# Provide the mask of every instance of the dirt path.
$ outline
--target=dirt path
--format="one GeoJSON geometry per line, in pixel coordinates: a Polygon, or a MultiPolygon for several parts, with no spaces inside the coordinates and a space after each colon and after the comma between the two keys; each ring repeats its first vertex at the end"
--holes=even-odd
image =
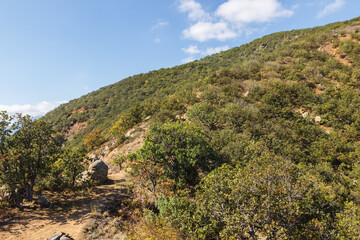
{"type": "Polygon", "coordinates": [[[35,209],[37,210],[26,209],[22,212],[18,212],[12,216],[6,219],[0,219],[0,240],[7,239],[12,240],[19,239],[24,239],[43,240],[48,238],[61,232],[66,232],[75,239],[81,239],[82,233],[82,228],[91,217],[92,211],[103,202],[110,197],[124,195],[127,189],[123,187],[129,179],[124,170],[120,172],[108,176],[109,179],[108,184],[99,186],[93,191],[80,193],[75,196],[64,195],[60,196],[51,195],[50,193],[43,195],[47,198],[54,202],[54,209],[35,209]]]}

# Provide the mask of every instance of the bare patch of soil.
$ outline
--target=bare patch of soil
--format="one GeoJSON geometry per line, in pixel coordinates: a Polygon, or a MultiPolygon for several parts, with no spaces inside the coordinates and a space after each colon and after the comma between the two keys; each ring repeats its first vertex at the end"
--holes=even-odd
{"type": "Polygon", "coordinates": [[[76,114],[86,112],[88,112],[95,109],[96,108],[88,108],[86,109],[83,107],[80,108],[72,111],[72,114],[76,114]]]}
{"type": "Polygon", "coordinates": [[[129,138],[125,143],[117,147],[110,152],[105,156],[103,160],[106,164],[111,165],[111,160],[117,156],[119,154],[128,155],[126,154],[132,153],[139,149],[143,146],[143,141],[145,136],[149,129],[149,122],[143,122],[135,129],[138,129],[134,132],[134,136],[129,138]]]}
{"type": "Polygon", "coordinates": [[[66,138],[70,141],[72,140],[75,135],[81,131],[86,128],[87,122],[76,122],[69,130],[67,134],[66,133],[66,138]]]}
{"type": "Polygon", "coordinates": [[[331,44],[329,44],[319,48],[319,51],[324,51],[331,55],[332,56],[341,63],[348,66],[351,66],[352,64],[346,57],[345,55],[339,54],[339,48],[333,48],[331,44]]]}
{"type": "Polygon", "coordinates": [[[307,82],[313,84],[315,87],[315,94],[319,95],[323,93],[325,88],[320,84],[319,83],[315,83],[314,81],[310,79],[306,79],[307,82]]]}
{"type": "Polygon", "coordinates": [[[351,35],[344,35],[346,36],[339,37],[340,42],[341,41],[343,41],[347,40],[352,41],[356,43],[360,43],[360,41],[351,37],[351,35]]]}
{"type": "Polygon", "coordinates": [[[315,94],[318,95],[322,94],[324,91],[325,90],[322,90],[317,87],[315,90],[315,94]]]}
{"type": "Polygon", "coordinates": [[[333,131],[333,128],[331,127],[327,127],[322,125],[318,126],[325,132],[328,134],[333,131]]]}

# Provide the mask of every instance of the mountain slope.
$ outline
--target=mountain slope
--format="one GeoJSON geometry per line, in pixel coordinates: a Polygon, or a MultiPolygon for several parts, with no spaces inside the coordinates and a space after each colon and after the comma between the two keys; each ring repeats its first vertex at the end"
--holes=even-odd
{"type": "MultiPolygon", "coordinates": [[[[75,127],[73,131],[75,142],[80,143],[83,136],[87,133],[96,128],[105,129],[109,129],[116,121],[120,113],[124,113],[132,106],[139,103],[157,101],[182,90],[190,91],[204,83],[204,80],[220,69],[246,67],[246,63],[253,68],[251,61],[256,60],[262,63],[272,61],[277,59],[268,59],[274,51],[281,55],[289,54],[289,57],[298,57],[293,55],[293,51],[294,47],[301,48],[301,44],[308,45],[311,41],[315,42],[313,48],[317,48],[321,43],[325,41],[333,34],[332,31],[355,23],[360,19],[354,19],[348,22],[331,24],[324,27],[286,32],[275,33],[256,40],[243,46],[219,53],[191,63],[167,69],[162,69],[145,74],[141,74],[130,77],[112,85],[105,87],[62,105],[46,115],[43,119],[54,125],[59,131],[64,133],[71,131],[75,127]],[[323,39],[317,39],[321,34],[323,39]]],[[[149,111],[150,115],[157,111],[149,111]]],[[[251,71],[256,71],[259,69],[254,69],[251,71]]]]}
{"type": "Polygon", "coordinates": [[[66,136],[70,145],[86,144],[92,153],[105,154],[107,161],[117,154],[119,161],[129,160],[134,177],[136,193],[135,201],[141,202],[137,216],[129,220],[125,229],[130,239],[157,239],[160,233],[167,239],[252,239],[265,237],[273,239],[360,239],[360,117],[360,17],[352,20],[316,28],[271,34],[245,45],[184,65],[133,76],[65,104],[46,115],[44,119],[55,125],[60,133],[66,136]],[[134,139],[139,150],[126,157],[122,155],[133,151],[123,150],[134,139]]]}

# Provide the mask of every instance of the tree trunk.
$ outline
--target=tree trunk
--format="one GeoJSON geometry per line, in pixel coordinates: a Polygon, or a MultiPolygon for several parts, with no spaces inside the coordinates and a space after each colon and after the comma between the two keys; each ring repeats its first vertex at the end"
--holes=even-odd
{"type": "Polygon", "coordinates": [[[33,185],[27,185],[26,188],[26,199],[29,203],[30,202],[33,200],[33,185]]]}
{"type": "Polygon", "coordinates": [[[75,187],[76,175],[77,174],[73,173],[72,178],[71,188],[73,191],[75,187]]]}

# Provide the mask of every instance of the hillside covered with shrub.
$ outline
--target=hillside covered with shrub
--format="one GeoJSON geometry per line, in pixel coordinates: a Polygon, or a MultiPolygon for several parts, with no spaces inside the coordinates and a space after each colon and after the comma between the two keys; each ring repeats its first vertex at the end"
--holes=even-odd
{"type": "Polygon", "coordinates": [[[126,133],[145,121],[150,121],[151,125],[141,149],[122,158],[128,165],[138,184],[136,198],[139,203],[137,217],[131,220],[125,219],[132,227],[125,225],[120,231],[126,231],[129,239],[159,239],[159,235],[165,239],[257,239],[262,236],[271,239],[360,239],[360,36],[360,17],[352,20],[309,29],[275,33],[256,40],[248,44],[183,65],[133,76],[62,105],[45,116],[43,120],[53,126],[57,132],[57,139],[69,147],[78,147],[85,144],[88,151],[100,150],[108,143],[113,149],[127,141],[126,133]]]}
{"type": "MultiPolygon", "coordinates": [[[[275,33],[236,48],[226,51],[186,64],[167,69],[162,69],[130,77],[62,105],[46,115],[43,119],[53,125],[59,131],[64,134],[68,134],[74,127],[82,131],[76,131],[75,140],[77,144],[81,142],[84,135],[95,129],[109,130],[118,119],[120,115],[130,111],[140,104],[143,109],[139,118],[168,110],[182,110],[184,104],[193,104],[193,94],[208,84],[212,84],[219,81],[228,87],[237,87],[241,85],[242,89],[251,87],[255,84],[250,83],[246,86],[246,81],[253,81],[262,82],[267,79],[297,80],[308,77],[309,73],[300,73],[302,61],[308,61],[308,72],[310,67],[317,68],[317,60],[324,62],[324,72],[328,75],[337,62],[329,63],[330,59],[334,60],[326,52],[312,51],[331,42],[334,46],[340,43],[341,28],[346,29],[359,20],[355,19],[348,22],[331,24],[326,26],[317,28],[275,33]],[[333,30],[339,32],[338,39],[334,38],[333,30]],[[276,72],[281,75],[270,76],[276,72]],[[172,102],[179,102],[178,106],[172,102]]],[[[341,41],[341,52],[348,55],[356,66],[356,51],[351,50],[357,46],[353,41],[341,41]]],[[[338,77],[333,74],[334,76],[326,76],[331,78],[338,77]]],[[[341,78],[347,78],[344,74],[341,78]]],[[[356,32],[353,38],[356,39],[356,32]]]]}

